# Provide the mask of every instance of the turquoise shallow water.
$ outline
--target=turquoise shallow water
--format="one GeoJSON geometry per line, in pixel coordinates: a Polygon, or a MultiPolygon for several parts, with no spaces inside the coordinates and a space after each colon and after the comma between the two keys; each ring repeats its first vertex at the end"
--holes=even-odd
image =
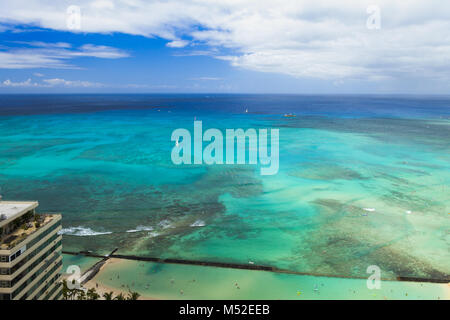
{"type": "Polygon", "coordinates": [[[27,97],[5,98],[0,104],[0,186],[5,199],[38,199],[41,211],[62,212],[64,231],[64,251],[90,250],[104,254],[118,247],[118,253],[162,257],[263,264],[309,273],[365,277],[367,265],[376,265],[381,268],[383,278],[390,279],[401,276],[447,279],[450,269],[449,243],[450,157],[450,99],[368,97],[204,96],[109,96],[105,97],[47,96],[29,101],[27,97]],[[175,166],[170,159],[172,131],[177,128],[193,129],[194,118],[203,121],[204,128],[280,128],[280,170],[276,176],[260,176],[258,166],[238,165],[203,165],[175,166]],[[297,114],[295,118],[282,117],[289,112],[297,114]]]}
{"type": "Polygon", "coordinates": [[[81,255],[73,255],[63,254],[63,263],[62,270],[63,274],[65,274],[69,275],[71,273],[67,273],[69,267],[72,266],[78,266],[80,269],[81,275],[96,263],[102,259],[99,258],[89,257],[81,255]]]}

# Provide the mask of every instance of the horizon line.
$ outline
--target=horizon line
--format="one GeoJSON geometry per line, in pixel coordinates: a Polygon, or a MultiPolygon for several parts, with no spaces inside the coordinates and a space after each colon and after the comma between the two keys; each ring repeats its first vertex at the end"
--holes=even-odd
{"type": "Polygon", "coordinates": [[[198,92],[194,93],[190,92],[114,92],[71,92],[37,93],[33,92],[17,93],[16,92],[10,93],[0,93],[0,96],[15,95],[271,95],[314,96],[322,96],[320,95],[329,96],[423,96],[450,97],[450,93],[275,93],[256,93],[248,92],[244,93],[202,92],[198,92]]]}

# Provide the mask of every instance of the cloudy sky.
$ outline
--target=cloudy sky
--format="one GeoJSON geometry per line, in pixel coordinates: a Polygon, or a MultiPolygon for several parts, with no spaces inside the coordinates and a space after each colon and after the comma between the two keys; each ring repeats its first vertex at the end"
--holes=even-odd
{"type": "Polygon", "coordinates": [[[439,0],[344,0],[340,1],[308,0],[194,0],[141,1],[137,0],[57,0],[0,0],[0,92],[141,92],[320,93],[403,93],[450,94],[450,2],[439,0]]]}

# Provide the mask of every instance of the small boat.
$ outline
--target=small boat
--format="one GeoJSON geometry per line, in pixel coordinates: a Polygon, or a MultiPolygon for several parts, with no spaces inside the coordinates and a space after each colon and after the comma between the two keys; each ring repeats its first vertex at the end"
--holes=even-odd
{"type": "Polygon", "coordinates": [[[291,113],[287,113],[289,114],[284,114],[284,117],[290,118],[295,117],[297,116],[291,113]]]}

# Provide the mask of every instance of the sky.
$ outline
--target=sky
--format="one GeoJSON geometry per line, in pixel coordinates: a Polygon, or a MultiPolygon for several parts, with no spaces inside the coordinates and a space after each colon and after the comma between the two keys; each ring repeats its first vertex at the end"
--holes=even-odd
{"type": "Polygon", "coordinates": [[[69,0],[0,0],[0,93],[200,93],[280,93],[303,94],[450,94],[450,2],[439,0],[344,0],[340,1],[308,0],[158,0],[69,0]]]}

